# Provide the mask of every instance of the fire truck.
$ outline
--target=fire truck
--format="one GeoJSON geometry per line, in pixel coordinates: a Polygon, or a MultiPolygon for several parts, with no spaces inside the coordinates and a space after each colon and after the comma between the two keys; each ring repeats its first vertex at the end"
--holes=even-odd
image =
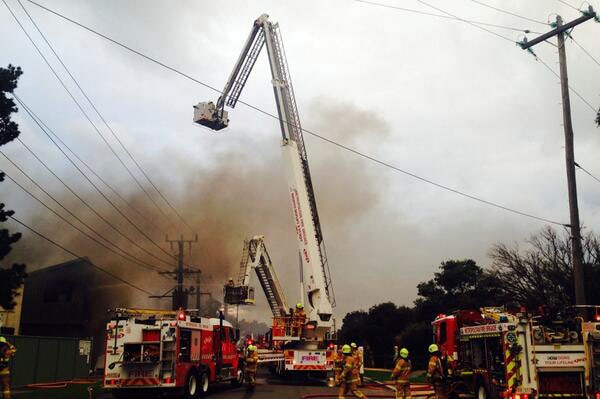
{"type": "Polygon", "coordinates": [[[600,314],[597,308],[590,308],[587,313],[592,313],[591,317],[573,317],[560,320],[552,320],[530,314],[524,311],[509,312],[502,308],[484,308],[479,310],[460,310],[451,315],[439,315],[433,322],[434,341],[439,346],[445,361],[451,393],[456,397],[466,394],[481,399],[497,399],[501,398],[524,399],[566,397],[594,399],[600,399],[600,314]]]}
{"type": "Polygon", "coordinates": [[[254,238],[246,241],[239,277],[226,286],[225,302],[234,305],[252,304],[254,300],[254,291],[248,284],[251,270],[255,270],[273,313],[272,346],[282,354],[278,359],[275,353],[271,360],[279,371],[290,371],[299,372],[312,371],[325,372],[333,368],[333,352],[329,346],[335,329],[332,316],[335,300],[323,235],[301,125],[280,31],[278,24],[271,22],[268,15],[264,14],[255,20],[241,53],[217,102],[201,102],[194,106],[194,122],[219,132],[229,125],[229,114],[225,107],[234,108],[262,49],[266,47],[271,73],[271,78],[282,139],[281,146],[288,179],[288,193],[295,225],[296,238],[299,250],[300,270],[301,303],[306,302],[308,313],[305,320],[300,323],[290,312],[278,282],[262,239],[254,238]]]}
{"type": "Polygon", "coordinates": [[[105,370],[104,375],[104,387],[112,390],[115,397],[130,397],[136,394],[148,395],[160,391],[183,391],[186,398],[194,399],[206,394],[212,384],[229,381],[236,387],[243,383],[243,362],[236,346],[238,332],[222,316],[218,318],[194,317],[182,310],[170,311],[135,309],[115,309],[113,318],[107,325],[105,370]]]}

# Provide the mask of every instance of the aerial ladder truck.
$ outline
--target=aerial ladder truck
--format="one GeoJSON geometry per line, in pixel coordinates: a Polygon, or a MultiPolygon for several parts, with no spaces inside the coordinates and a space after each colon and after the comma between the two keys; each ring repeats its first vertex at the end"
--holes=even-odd
{"type": "MultiPolygon", "coordinates": [[[[281,146],[286,167],[291,202],[301,263],[301,279],[303,291],[308,300],[308,312],[306,322],[298,334],[290,334],[286,327],[287,305],[279,285],[258,273],[266,270],[272,272],[273,268],[265,267],[255,268],[274,315],[273,341],[278,341],[285,356],[285,370],[325,370],[331,368],[330,351],[326,350],[334,328],[332,309],[335,305],[334,294],[316,202],[301,125],[278,24],[269,21],[269,16],[263,13],[254,23],[240,55],[217,102],[201,102],[194,106],[194,122],[217,131],[226,128],[229,123],[228,112],[225,107],[234,108],[263,47],[266,47],[272,78],[272,82],[282,140],[281,146]]],[[[238,288],[242,291],[237,303],[252,302],[252,292],[247,280],[238,279],[238,288]]],[[[249,245],[256,245],[265,255],[264,244],[251,240],[249,245]]]]}

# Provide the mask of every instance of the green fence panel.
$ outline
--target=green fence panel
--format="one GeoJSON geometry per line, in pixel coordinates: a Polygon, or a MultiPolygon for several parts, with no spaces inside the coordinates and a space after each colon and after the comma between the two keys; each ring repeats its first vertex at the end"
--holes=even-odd
{"type": "Polygon", "coordinates": [[[37,383],[56,381],[56,365],[58,354],[59,344],[59,340],[51,338],[39,338],[37,362],[34,366],[36,370],[35,381],[37,383]]]}
{"type": "Polygon", "coordinates": [[[5,336],[7,340],[16,346],[17,351],[10,364],[11,374],[11,386],[16,387],[36,383],[45,383],[70,380],[87,377],[90,369],[90,356],[89,349],[91,345],[91,341],[74,338],[40,337],[30,336],[5,336]]]}

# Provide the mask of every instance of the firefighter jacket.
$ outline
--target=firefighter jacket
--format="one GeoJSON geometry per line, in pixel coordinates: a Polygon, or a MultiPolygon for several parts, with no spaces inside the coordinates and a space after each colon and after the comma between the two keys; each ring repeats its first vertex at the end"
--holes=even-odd
{"type": "Polygon", "coordinates": [[[353,371],[355,377],[360,378],[360,372],[362,365],[362,361],[360,353],[358,349],[356,349],[353,353],[353,355],[355,367],[353,371]]]}
{"type": "Polygon", "coordinates": [[[245,371],[253,373],[255,373],[257,369],[259,357],[258,358],[258,354],[256,351],[252,351],[247,353],[245,359],[245,371]]]}
{"type": "Polygon", "coordinates": [[[408,383],[410,375],[412,369],[411,360],[399,357],[392,372],[392,378],[398,382],[403,383],[408,383]]]}
{"type": "Polygon", "coordinates": [[[442,380],[444,376],[444,372],[441,360],[438,355],[432,355],[429,360],[428,367],[427,375],[430,379],[434,381],[438,380],[442,380]]]}
{"type": "Polygon", "coordinates": [[[10,359],[16,351],[16,347],[7,342],[5,343],[0,343],[0,375],[9,374],[9,370],[8,365],[10,359]]]}
{"type": "Polygon", "coordinates": [[[341,382],[346,383],[358,383],[360,380],[358,376],[357,367],[356,361],[353,355],[348,355],[344,357],[344,366],[341,373],[340,378],[341,382]]]}

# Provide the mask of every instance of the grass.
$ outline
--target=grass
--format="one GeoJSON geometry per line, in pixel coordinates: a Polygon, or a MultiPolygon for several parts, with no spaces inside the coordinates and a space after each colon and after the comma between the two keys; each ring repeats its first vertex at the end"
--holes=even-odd
{"type": "MultiPolygon", "coordinates": [[[[391,370],[377,369],[365,369],[365,373],[364,376],[373,380],[381,382],[386,382],[391,380],[391,370]]],[[[426,383],[426,374],[423,370],[423,372],[418,372],[411,375],[410,381],[413,383],[426,383]]]]}
{"type": "Polygon", "coordinates": [[[91,385],[94,388],[92,393],[94,398],[101,393],[106,392],[102,387],[100,382],[93,384],[69,384],[66,388],[46,389],[31,389],[23,390],[19,389],[14,391],[12,396],[17,399],[89,399],[88,387],[91,385]]]}

